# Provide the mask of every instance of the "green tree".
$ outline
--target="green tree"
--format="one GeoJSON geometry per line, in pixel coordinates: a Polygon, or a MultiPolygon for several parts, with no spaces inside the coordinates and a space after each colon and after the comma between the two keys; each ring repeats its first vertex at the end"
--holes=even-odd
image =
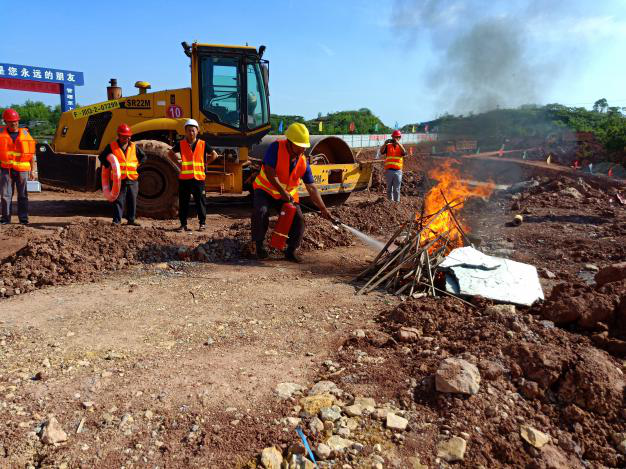
{"type": "Polygon", "coordinates": [[[595,102],[593,106],[593,110],[596,112],[604,112],[606,111],[608,107],[608,103],[606,99],[607,98],[601,98],[595,102]]]}
{"type": "MultiPolygon", "coordinates": [[[[20,125],[26,126],[30,128],[32,134],[36,137],[53,135],[61,115],[61,109],[59,104],[53,108],[40,101],[27,100],[24,104],[14,104],[7,106],[14,109],[20,114],[20,125]]],[[[0,107],[0,114],[5,108],[0,107]]]]}

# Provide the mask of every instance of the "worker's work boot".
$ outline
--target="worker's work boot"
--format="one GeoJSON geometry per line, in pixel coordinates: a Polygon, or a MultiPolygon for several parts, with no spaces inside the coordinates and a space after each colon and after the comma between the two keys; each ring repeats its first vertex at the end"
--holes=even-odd
{"type": "Polygon", "coordinates": [[[141,226],[141,224],[135,220],[131,220],[133,221],[127,221],[127,225],[132,226],[141,226]]]}
{"type": "Polygon", "coordinates": [[[302,258],[297,255],[294,251],[285,251],[285,259],[291,262],[298,263],[302,263],[302,258]]]}
{"type": "Polygon", "coordinates": [[[198,230],[199,231],[205,231],[206,227],[206,225],[204,224],[200,224],[198,230]]]}
{"type": "Polygon", "coordinates": [[[192,230],[185,225],[182,226],[181,226],[175,231],[180,232],[189,232],[192,230]]]}
{"type": "Polygon", "coordinates": [[[258,259],[264,259],[268,258],[269,255],[267,250],[264,247],[262,243],[256,245],[256,254],[258,259]]]}

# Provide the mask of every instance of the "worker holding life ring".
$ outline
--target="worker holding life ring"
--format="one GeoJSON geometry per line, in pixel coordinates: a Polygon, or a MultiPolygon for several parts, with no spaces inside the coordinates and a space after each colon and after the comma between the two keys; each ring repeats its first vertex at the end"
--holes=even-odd
{"type": "Polygon", "coordinates": [[[285,202],[296,204],[296,212],[289,232],[285,254],[286,259],[293,262],[302,262],[295,252],[301,243],[305,228],[303,216],[299,204],[298,186],[302,180],[312,201],[319,209],[322,216],[332,221],[333,219],[326,207],[315,185],[311,169],[304,155],[305,149],[311,146],[308,129],[302,123],[292,123],[285,132],[286,139],[278,140],[269,146],[264,156],[261,170],[253,184],[253,193],[254,197],[252,219],[252,237],[256,244],[256,250],[258,258],[263,259],[269,256],[263,244],[269,223],[270,208],[279,211],[285,202]]]}
{"type": "Polygon", "coordinates": [[[119,194],[113,202],[114,208],[113,219],[112,224],[120,224],[126,208],[126,213],[127,225],[136,226],[141,226],[136,220],[136,203],[138,192],[138,168],[145,161],[146,156],[142,149],[131,141],[132,132],[130,128],[127,124],[123,123],[118,126],[117,132],[118,138],[105,147],[104,151],[99,156],[99,161],[104,168],[111,168],[111,164],[109,161],[109,155],[113,155],[118,160],[120,179],[119,194]]]}
{"type": "Polygon", "coordinates": [[[107,160],[109,163],[109,168],[102,166],[101,176],[102,184],[102,191],[105,198],[110,202],[115,202],[119,195],[121,182],[121,173],[118,159],[112,154],[107,155],[107,160]]]}

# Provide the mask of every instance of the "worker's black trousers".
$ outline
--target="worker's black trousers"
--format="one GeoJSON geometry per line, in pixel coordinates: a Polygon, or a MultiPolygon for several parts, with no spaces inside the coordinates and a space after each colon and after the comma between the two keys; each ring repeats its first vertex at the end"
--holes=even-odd
{"type": "Polygon", "coordinates": [[[124,208],[126,208],[126,218],[129,222],[133,222],[136,217],[136,203],[138,192],[138,181],[136,180],[123,179],[120,184],[120,192],[118,197],[113,204],[114,206],[113,223],[120,223],[124,213],[124,208]]]}
{"type": "Polygon", "coordinates": [[[194,179],[189,179],[185,180],[179,180],[179,217],[181,226],[187,226],[187,220],[189,212],[189,206],[192,194],[193,196],[200,225],[205,225],[206,220],[205,182],[194,179]]]}
{"type": "MultiPolygon", "coordinates": [[[[272,209],[279,213],[284,201],[275,199],[266,192],[260,189],[256,189],[253,194],[254,198],[253,204],[252,225],[252,237],[259,248],[262,244],[269,226],[270,209],[272,209]]],[[[296,212],[289,234],[287,242],[287,252],[293,252],[300,246],[304,234],[305,226],[303,215],[299,204],[296,204],[296,212]]]]}

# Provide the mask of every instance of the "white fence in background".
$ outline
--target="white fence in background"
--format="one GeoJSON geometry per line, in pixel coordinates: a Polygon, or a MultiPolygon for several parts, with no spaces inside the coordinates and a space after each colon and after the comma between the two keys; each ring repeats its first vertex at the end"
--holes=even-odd
{"type": "MultiPolygon", "coordinates": [[[[386,140],[391,138],[391,134],[346,134],[342,135],[333,135],[342,139],[352,148],[361,148],[381,146],[384,142],[386,140]]],[[[402,136],[401,143],[406,144],[416,144],[421,142],[436,141],[437,139],[437,134],[433,133],[403,133],[402,136]]]]}

